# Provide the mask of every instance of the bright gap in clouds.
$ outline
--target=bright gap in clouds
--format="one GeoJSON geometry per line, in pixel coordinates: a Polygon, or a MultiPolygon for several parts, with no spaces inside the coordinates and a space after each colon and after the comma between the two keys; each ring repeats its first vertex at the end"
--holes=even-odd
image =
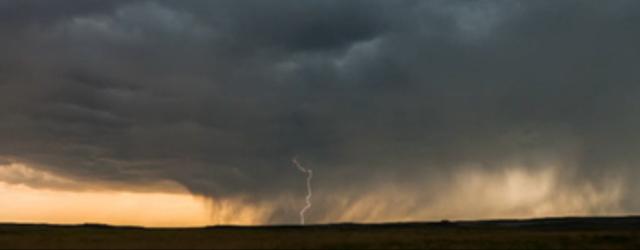
{"type": "Polygon", "coordinates": [[[201,226],[208,224],[209,220],[206,208],[202,201],[188,194],[164,193],[139,193],[114,191],[94,192],[80,192],[36,189],[24,186],[1,183],[0,188],[0,202],[2,206],[0,213],[0,222],[77,224],[84,223],[100,223],[118,225],[136,225],[162,227],[201,226]]]}

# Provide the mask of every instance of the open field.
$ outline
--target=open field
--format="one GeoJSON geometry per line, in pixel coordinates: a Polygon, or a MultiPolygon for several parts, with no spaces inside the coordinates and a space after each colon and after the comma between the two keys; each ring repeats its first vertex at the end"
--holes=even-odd
{"type": "Polygon", "coordinates": [[[101,225],[80,225],[74,226],[15,224],[0,224],[0,249],[49,249],[53,248],[76,249],[343,249],[347,248],[358,249],[508,249],[640,249],[640,217],[598,217],[596,218],[558,218],[523,220],[467,221],[451,222],[380,224],[345,224],[304,226],[284,226],[238,227],[227,226],[181,229],[152,229],[133,227],[113,227],[101,225]]]}

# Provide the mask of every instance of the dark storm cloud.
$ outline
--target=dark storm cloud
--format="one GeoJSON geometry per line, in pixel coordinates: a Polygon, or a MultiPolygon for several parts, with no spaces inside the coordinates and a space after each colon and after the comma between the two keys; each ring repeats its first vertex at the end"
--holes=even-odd
{"type": "MultiPolygon", "coordinates": [[[[611,175],[629,176],[623,207],[628,211],[637,211],[640,203],[634,196],[640,188],[631,181],[638,173],[639,124],[640,34],[635,27],[640,21],[640,5],[629,0],[594,4],[582,1],[273,1],[55,1],[1,1],[0,8],[4,55],[0,62],[0,155],[79,179],[131,182],[153,179],[174,179],[197,193],[219,197],[247,196],[250,200],[259,201],[300,192],[301,177],[289,163],[294,154],[314,169],[319,194],[363,192],[384,182],[419,190],[422,184],[442,181],[467,164],[490,171],[515,161],[532,170],[549,163],[577,171],[579,176],[566,183],[586,181],[599,185],[601,177],[611,175]]],[[[291,208],[278,208],[274,221],[290,221],[291,208]]],[[[322,218],[327,205],[320,196],[314,216],[322,218]]],[[[417,203],[430,201],[430,191],[415,199],[417,203]]]]}
{"type": "Polygon", "coordinates": [[[75,15],[90,14],[97,14],[110,11],[114,7],[125,2],[120,0],[110,1],[100,1],[96,0],[80,1],[72,3],[59,3],[46,1],[30,0],[18,1],[4,0],[0,2],[0,22],[3,29],[22,28],[27,25],[46,25],[52,22],[55,22],[60,19],[65,19],[75,15]]]}

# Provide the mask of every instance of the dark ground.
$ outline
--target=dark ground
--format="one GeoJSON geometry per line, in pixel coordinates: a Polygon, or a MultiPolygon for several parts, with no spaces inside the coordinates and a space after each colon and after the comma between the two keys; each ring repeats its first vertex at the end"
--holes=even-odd
{"type": "Polygon", "coordinates": [[[376,224],[338,224],[334,225],[292,226],[236,227],[226,226],[184,229],[149,229],[133,227],[113,227],[93,224],[72,226],[20,224],[0,224],[0,249],[48,249],[52,248],[75,249],[325,249],[472,249],[640,249],[640,217],[590,217],[588,218],[558,218],[522,220],[469,221],[424,223],[376,224]]]}

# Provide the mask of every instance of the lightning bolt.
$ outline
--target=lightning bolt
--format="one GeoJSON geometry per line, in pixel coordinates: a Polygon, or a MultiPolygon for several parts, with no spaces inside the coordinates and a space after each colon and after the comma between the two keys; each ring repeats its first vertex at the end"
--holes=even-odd
{"type": "Polygon", "coordinates": [[[303,168],[302,165],[298,162],[297,157],[292,158],[292,162],[296,168],[302,172],[307,174],[306,184],[307,188],[306,205],[299,213],[300,215],[300,224],[303,225],[305,224],[305,217],[304,215],[307,210],[311,208],[312,204],[311,202],[312,194],[311,180],[313,176],[313,171],[310,169],[303,168]]]}

